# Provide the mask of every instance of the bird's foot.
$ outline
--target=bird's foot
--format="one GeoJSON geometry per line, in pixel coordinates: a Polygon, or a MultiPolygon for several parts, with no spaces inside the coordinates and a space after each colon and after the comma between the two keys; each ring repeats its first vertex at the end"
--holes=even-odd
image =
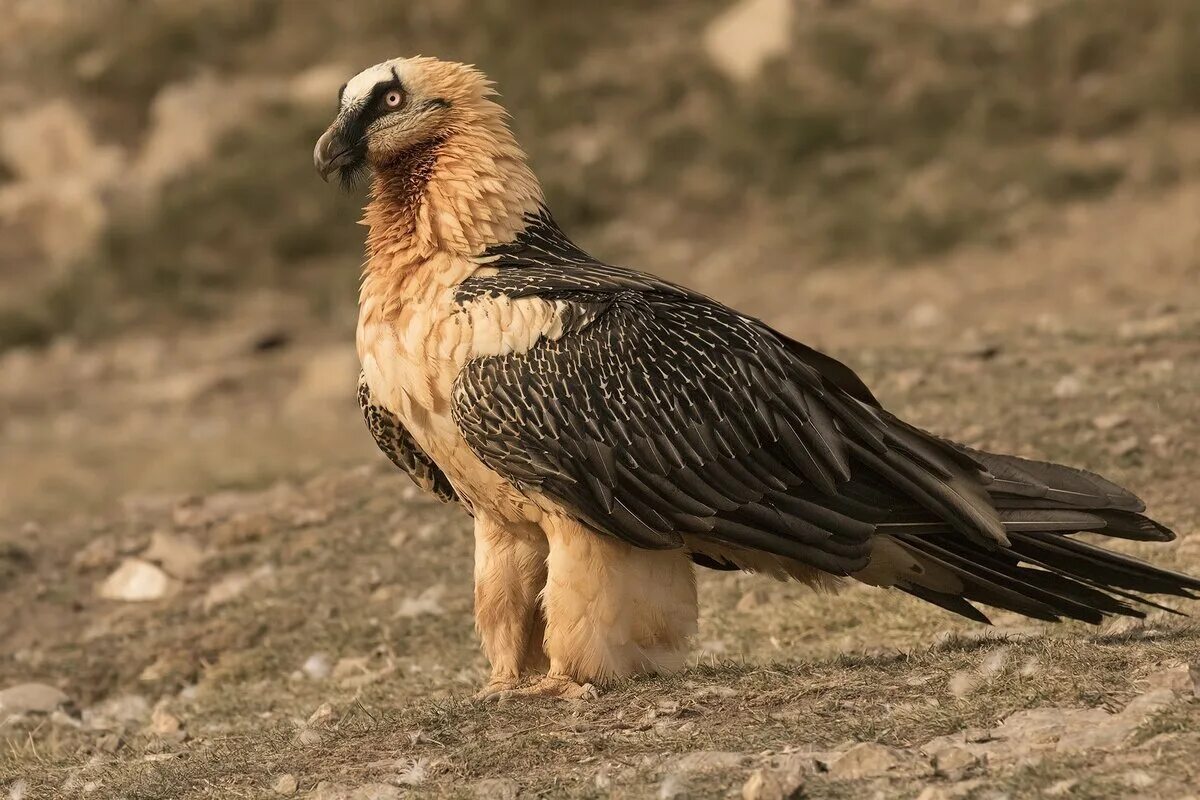
{"type": "Polygon", "coordinates": [[[474,695],[475,701],[495,701],[517,689],[521,685],[521,681],[518,677],[506,676],[493,676],[483,688],[474,695]]]}
{"type": "Polygon", "coordinates": [[[598,695],[597,689],[590,683],[581,684],[564,675],[546,675],[532,684],[501,692],[494,697],[499,700],[526,697],[545,697],[566,700],[589,700],[596,699],[598,695]]]}

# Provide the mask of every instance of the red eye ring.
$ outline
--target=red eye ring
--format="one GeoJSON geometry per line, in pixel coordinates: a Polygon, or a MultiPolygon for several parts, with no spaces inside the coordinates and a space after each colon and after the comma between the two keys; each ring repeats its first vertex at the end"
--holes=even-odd
{"type": "Polygon", "coordinates": [[[383,97],[383,102],[384,106],[390,109],[400,108],[404,101],[404,93],[398,89],[390,89],[383,97]]]}

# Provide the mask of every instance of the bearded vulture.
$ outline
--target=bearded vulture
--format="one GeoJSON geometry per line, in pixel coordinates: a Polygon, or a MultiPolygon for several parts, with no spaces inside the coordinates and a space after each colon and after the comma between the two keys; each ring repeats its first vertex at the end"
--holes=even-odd
{"type": "Polygon", "coordinates": [[[915,428],[886,411],[849,367],[680,284],[598,260],[576,246],[556,224],[489,80],[474,67],[421,57],[387,61],[362,71],[341,87],[336,118],[315,145],[314,162],[323,178],[370,176],[366,250],[356,342],[362,369],[359,396],[371,433],[393,462],[433,495],[462,504],[475,519],[475,621],[492,672],[481,698],[520,695],[580,697],[619,677],[679,670],[698,622],[694,567],[746,570],[831,588],[846,579],[897,589],[981,623],[989,621],[975,602],[1052,622],[1065,618],[1097,623],[1110,615],[1142,616],[1151,594],[1193,598],[1200,581],[1074,538],[1079,531],[1141,541],[1169,541],[1173,532],[1143,515],[1144,504],[1128,491],[1096,475],[1065,466],[973,450],[915,428]]]}

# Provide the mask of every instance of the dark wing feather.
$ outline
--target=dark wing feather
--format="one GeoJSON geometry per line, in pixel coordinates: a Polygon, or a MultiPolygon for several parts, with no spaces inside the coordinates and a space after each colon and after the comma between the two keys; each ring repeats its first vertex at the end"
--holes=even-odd
{"type": "MultiPolygon", "coordinates": [[[[455,385],[453,414],[467,442],[485,463],[519,487],[543,493],[598,531],[646,548],[680,548],[685,536],[792,559],[832,574],[867,576],[876,541],[885,538],[920,567],[916,572],[874,573],[874,578],[974,620],[987,621],[972,600],[1048,620],[1066,617],[1095,622],[1110,614],[1140,616],[1138,605],[1161,607],[1140,593],[1193,597],[1200,581],[1067,537],[1080,530],[1143,541],[1168,541],[1174,534],[1141,514],[1142,501],[1117,485],[1083,470],[968,449],[921,431],[887,413],[851,369],[708,298],[651,276],[597,262],[570,242],[544,213],[513,242],[485,254],[493,269],[466,280],[457,290],[460,303],[482,296],[541,297],[565,307],[563,335],[520,353],[479,359],[466,365],[455,385]]],[[[694,562],[720,570],[736,566],[726,560],[694,551],[694,562]]]]}
{"type": "Polygon", "coordinates": [[[359,403],[369,430],[378,446],[396,466],[405,472],[421,488],[444,502],[453,502],[461,500],[445,475],[419,446],[396,416],[375,401],[364,375],[360,374],[358,388],[359,403]]]}

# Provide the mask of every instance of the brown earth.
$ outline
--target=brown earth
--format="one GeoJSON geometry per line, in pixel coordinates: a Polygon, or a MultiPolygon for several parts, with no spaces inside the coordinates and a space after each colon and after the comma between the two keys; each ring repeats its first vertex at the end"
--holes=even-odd
{"type": "MultiPolygon", "coordinates": [[[[66,694],[15,717],[0,707],[0,798],[471,797],[1188,798],[1200,783],[1200,630],[1190,618],[1154,611],[1145,622],[1049,626],[1000,612],[987,630],[900,594],[859,587],[829,596],[747,575],[701,574],[702,627],[692,664],[680,675],[607,687],[594,702],[479,705],[469,699],[486,674],[471,625],[471,526],[464,514],[423,497],[377,453],[357,414],[352,333],[358,197],[334,195],[311,174],[307,151],[329,108],[302,99],[328,81],[303,67],[367,63],[397,47],[475,59],[495,71],[566,228],[597,254],[684,281],[847,361],[901,417],[971,445],[1086,466],[1138,491],[1178,541],[1122,549],[1200,574],[1200,122],[1193,6],[1186,1],[1108,2],[809,2],[792,26],[797,45],[750,86],[731,87],[696,49],[719,2],[568,14],[522,0],[519,14],[498,3],[470,25],[460,3],[436,11],[364,5],[342,15],[292,2],[165,4],[128,18],[106,1],[72,15],[61,2],[14,3],[4,43],[0,100],[35,112],[41,99],[69,100],[83,163],[122,147],[120,179],[100,173],[67,211],[108,209],[90,258],[49,268],[24,217],[0,217],[0,556],[0,693],[34,681],[66,694]],[[152,112],[182,98],[183,128],[232,101],[253,125],[218,132],[178,176],[150,179],[177,163],[150,145],[180,132],[152,112]],[[158,598],[134,602],[101,596],[115,574],[140,569],[158,598]]],[[[24,175],[0,154],[0,198],[38,199],[62,174],[24,175]]]]}

